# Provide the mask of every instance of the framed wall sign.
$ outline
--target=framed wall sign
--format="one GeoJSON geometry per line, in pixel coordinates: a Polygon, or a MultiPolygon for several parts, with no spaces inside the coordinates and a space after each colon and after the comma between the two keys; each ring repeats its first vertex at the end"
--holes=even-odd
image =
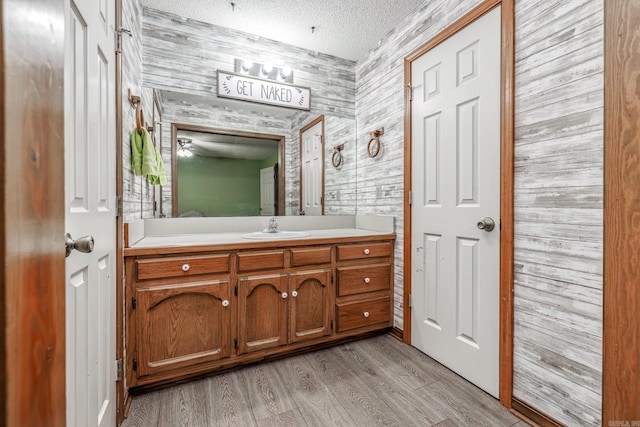
{"type": "Polygon", "coordinates": [[[218,71],[218,96],[223,97],[290,108],[305,110],[310,110],[310,88],[281,83],[275,81],[256,78],[240,74],[218,71]]]}

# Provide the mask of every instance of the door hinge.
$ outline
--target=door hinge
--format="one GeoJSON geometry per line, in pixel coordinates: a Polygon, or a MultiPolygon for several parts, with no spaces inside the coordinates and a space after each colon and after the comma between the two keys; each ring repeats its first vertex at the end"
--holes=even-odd
{"type": "Polygon", "coordinates": [[[237,283],[234,287],[234,295],[237,296],[238,296],[238,287],[237,283]]]}
{"type": "Polygon", "coordinates": [[[120,381],[123,380],[123,360],[121,359],[119,359],[115,361],[116,369],[116,381],[120,381]]]}
{"type": "Polygon", "coordinates": [[[237,351],[238,347],[238,341],[236,337],[234,340],[234,349],[236,349],[237,351]]]}
{"type": "Polygon", "coordinates": [[[411,205],[413,204],[413,193],[414,192],[410,191],[408,193],[408,204],[411,205]]]}
{"type": "Polygon", "coordinates": [[[408,303],[410,309],[412,306],[412,295],[410,292],[408,295],[408,303]]]}
{"type": "Polygon", "coordinates": [[[330,275],[331,284],[335,283],[334,282],[334,276],[332,271],[330,275]]]}
{"type": "Polygon", "coordinates": [[[132,369],[133,371],[137,371],[138,365],[138,363],[137,358],[133,358],[132,363],[132,369]]]}
{"type": "Polygon", "coordinates": [[[119,196],[116,196],[116,207],[117,217],[122,217],[123,215],[123,198],[120,194],[119,196]]]}
{"type": "Polygon", "coordinates": [[[330,330],[333,330],[334,326],[334,320],[331,320],[330,323],[330,330]]]}
{"type": "Polygon", "coordinates": [[[407,84],[408,93],[408,97],[410,102],[413,101],[413,89],[411,85],[409,84],[407,84]]]}
{"type": "Polygon", "coordinates": [[[131,31],[124,28],[120,28],[115,31],[115,53],[118,54],[122,53],[122,35],[123,33],[128,35],[133,38],[131,31]]]}
{"type": "Polygon", "coordinates": [[[137,308],[137,299],[134,295],[134,297],[132,297],[132,302],[131,300],[132,306],[132,308],[135,309],[137,308]]]}

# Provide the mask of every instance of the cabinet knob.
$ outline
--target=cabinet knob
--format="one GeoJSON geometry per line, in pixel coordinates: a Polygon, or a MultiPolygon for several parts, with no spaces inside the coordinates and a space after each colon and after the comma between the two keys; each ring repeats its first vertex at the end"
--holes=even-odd
{"type": "Polygon", "coordinates": [[[189,264],[185,264],[182,266],[182,270],[185,272],[189,271],[190,269],[190,268],[189,264]]]}
{"type": "Polygon", "coordinates": [[[368,255],[370,252],[371,251],[367,248],[365,248],[363,252],[364,252],[365,255],[368,255]]]}
{"type": "Polygon", "coordinates": [[[288,297],[288,294],[285,292],[282,293],[282,298],[285,299],[288,297]]]}
{"type": "Polygon", "coordinates": [[[364,282],[367,284],[369,284],[371,280],[370,281],[370,277],[369,279],[368,277],[364,279],[364,282]]]}
{"type": "Polygon", "coordinates": [[[292,297],[297,297],[298,294],[297,291],[294,291],[291,293],[292,297]]]}
{"type": "Polygon", "coordinates": [[[368,313],[370,312],[364,312],[363,314],[365,318],[368,318],[370,314],[368,313]]]}
{"type": "Polygon", "coordinates": [[[222,306],[225,307],[229,306],[229,301],[227,300],[223,300],[222,302],[222,306]]]}

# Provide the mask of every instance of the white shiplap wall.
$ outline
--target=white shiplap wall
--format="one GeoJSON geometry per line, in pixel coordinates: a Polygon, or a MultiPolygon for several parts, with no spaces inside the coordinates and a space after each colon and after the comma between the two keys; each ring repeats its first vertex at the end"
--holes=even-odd
{"type": "Polygon", "coordinates": [[[151,125],[152,109],[152,92],[142,88],[142,63],[141,40],[142,5],[140,0],[123,0],[123,28],[131,30],[131,38],[123,34],[122,77],[122,103],[123,125],[122,132],[123,144],[122,148],[123,154],[123,218],[125,222],[141,218],[148,218],[153,216],[153,186],[141,177],[135,177],[131,165],[130,136],[131,130],[136,126],[135,110],[128,101],[128,89],[134,94],[142,97],[143,110],[146,121],[151,125]]]}
{"type": "MultiPolygon", "coordinates": [[[[515,191],[515,329],[514,396],[567,425],[599,425],[601,416],[602,262],[603,43],[602,20],[603,0],[516,0],[516,92],[515,191]]],[[[381,45],[356,66],[356,115],[358,126],[358,214],[391,214],[397,218],[395,325],[402,328],[403,256],[403,121],[404,117],[403,58],[445,27],[481,2],[477,0],[428,0],[384,39],[381,45]],[[383,154],[371,160],[366,153],[369,132],[385,127],[383,154]]]]}

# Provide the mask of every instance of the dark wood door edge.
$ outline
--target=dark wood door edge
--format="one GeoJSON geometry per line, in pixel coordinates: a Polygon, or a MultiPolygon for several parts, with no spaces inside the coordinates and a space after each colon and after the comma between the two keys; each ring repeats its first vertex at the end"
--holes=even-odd
{"type": "MultiPolygon", "coordinates": [[[[499,394],[502,405],[511,409],[513,382],[513,254],[513,235],[514,231],[513,206],[514,110],[514,79],[515,71],[514,60],[515,0],[486,0],[422,45],[405,58],[405,87],[411,84],[411,63],[421,56],[498,6],[502,6],[501,53],[501,70],[502,74],[501,91],[501,231],[500,256],[500,377],[499,394]]],[[[411,211],[409,203],[409,192],[411,188],[411,106],[409,91],[405,91],[405,108],[404,131],[405,144],[404,163],[404,303],[404,329],[403,338],[405,343],[411,344],[411,309],[409,305],[409,296],[411,292],[411,211]]]]}

